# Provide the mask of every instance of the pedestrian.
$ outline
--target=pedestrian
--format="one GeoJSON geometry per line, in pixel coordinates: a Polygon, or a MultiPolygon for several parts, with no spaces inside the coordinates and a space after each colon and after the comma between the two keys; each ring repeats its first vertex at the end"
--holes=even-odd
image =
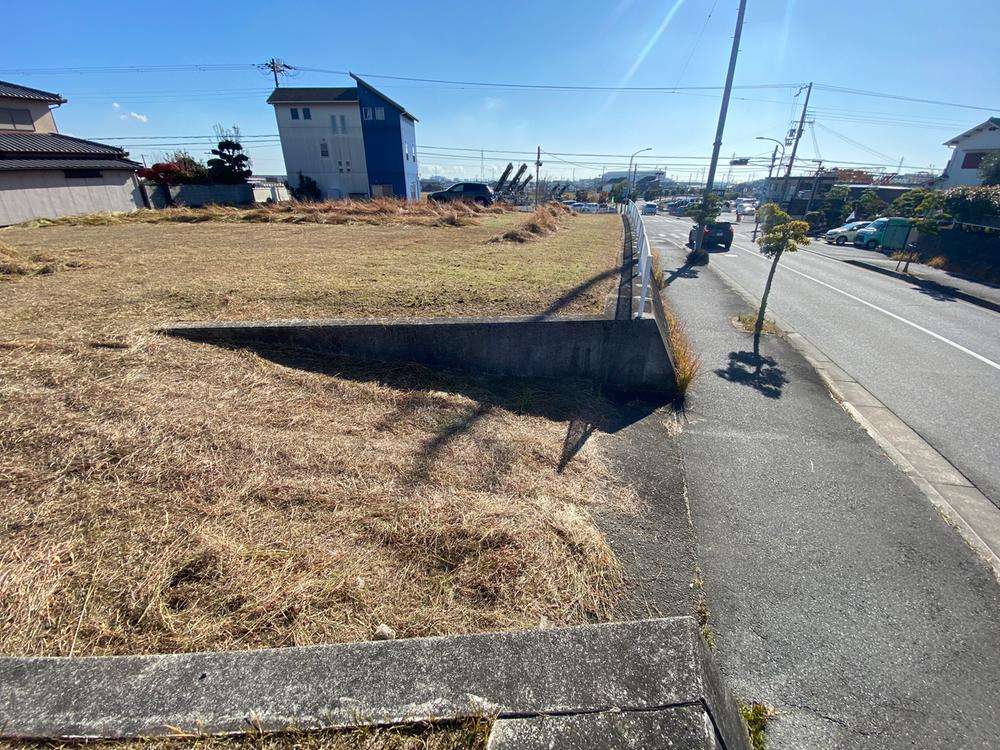
{"type": "Polygon", "coordinates": [[[741,223],[742,217],[741,207],[737,207],[736,212],[736,221],[737,223],[741,223]]]}

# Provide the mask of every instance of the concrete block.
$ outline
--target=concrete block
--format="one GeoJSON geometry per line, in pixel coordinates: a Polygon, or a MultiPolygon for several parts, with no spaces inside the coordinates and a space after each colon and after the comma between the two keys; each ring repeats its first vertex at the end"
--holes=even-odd
{"type": "Polygon", "coordinates": [[[702,706],[681,706],[664,710],[625,713],[613,712],[555,717],[542,717],[497,721],[488,741],[488,750],[606,750],[631,749],[654,750],[673,748],[680,750],[718,750],[723,747],[718,743],[711,718],[702,706]]]}
{"type": "Polygon", "coordinates": [[[655,320],[614,320],[601,317],[509,317],[505,318],[450,318],[395,320],[316,320],[176,323],[159,329],[163,332],[193,340],[227,346],[298,349],[323,354],[373,361],[418,363],[431,368],[515,377],[582,378],[618,388],[672,393],[674,385],[673,369],[655,320]]]}
{"type": "Polygon", "coordinates": [[[250,717],[267,731],[295,726],[306,729],[410,722],[488,714],[504,719],[552,714],[571,715],[613,710],[639,712],[697,705],[711,718],[720,745],[730,750],[750,748],[737,706],[703,644],[696,621],[688,617],[563,628],[265,650],[117,657],[51,658],[0,657],[0,735],[18,738],[127,738],[170,734],[172,727],[204,733],[246,731],[250,717]]]}

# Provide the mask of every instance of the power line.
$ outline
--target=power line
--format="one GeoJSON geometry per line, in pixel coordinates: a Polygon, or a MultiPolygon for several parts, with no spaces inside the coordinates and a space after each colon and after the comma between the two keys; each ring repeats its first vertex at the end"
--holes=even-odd
{"type": "MultiPolygon", "coordinates": [[[[723,90],[722,86],[654,87],[603,86],[589,85],[541,84],[499,82],[465,81],[366,73],[357,73],[362,77],[367,78],[429,83],[444,85],[539,90],[549,91],[558,90],[566,91],[629,92],[668,93],[674,91],[708,91],[723,90]]],[[[795,88],[800,84],[786,83],[784,84],[754,84],[733,87],[740,89],[788,89],[795,88]]],[[[296,70],[329,74],[348,75],[347,71],[295,66],[291,66],[296,70]]]]}
{"type": "Polygon", "coordinates": [[[893,94],[820,84],[816,84],[816,88],[828,91],[853,95],[913,102],[943,106],[994,112],[1000,111],[1000,107],[988,107],[943,101],[893,94]]]}
{"type": "Polygon", "coordinates": [[[230,63],[228,64],[188,64],[166,65],[112,66],[85,67],[39,68],[22,68],[0,69],[0,74],[33,75],[86,74],[123,73],[166,73],[235,71],[256,68],[254,63],[230,63]]]}

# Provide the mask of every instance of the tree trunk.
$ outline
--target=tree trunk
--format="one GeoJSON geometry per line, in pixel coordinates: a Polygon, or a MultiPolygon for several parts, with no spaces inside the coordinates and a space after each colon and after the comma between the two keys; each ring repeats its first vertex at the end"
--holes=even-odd
{"type": "Polygon", "coordinates": [[[776,254],[769,272],[762,297],[754,332],[754,355],[759,357],[759,343],[764,323],[767,303],[773,280],[783,250],[779,250],[776,254]]]}

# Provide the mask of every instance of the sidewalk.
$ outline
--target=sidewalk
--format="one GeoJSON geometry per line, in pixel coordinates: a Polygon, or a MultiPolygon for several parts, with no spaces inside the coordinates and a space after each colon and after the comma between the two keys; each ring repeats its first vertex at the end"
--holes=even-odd
{"type": "Polygon", "coordinates": [[[908,275],[901,272],[903,265],[877,251],[870,251],[850,246],[841,246],[831,245],[816,241],[809,246],[808,250],[821,255],[874,271],[897,277],[908,282],[935,289],[942,295],[960,298],[975,304],[1000,312],[1000,286],[976,281],[918,263],[910,263],[908,275]],[[896,270],[897,264],[901,270],[896,270]]]}
{"type": "Polygon", "coordinates": [[[764,338],[759,373],[752,359],[752,337],[731,325],[731,318],[750,309],[710,268],[681,269],[686,249],[654,240],[671,283],[665,294],[702,360],[702,374],[692,388],[687,422],[680,438],[695,533],[722,668],[738,699],[768,701],[780,712],[768,731],[771,748],[989,748],[1000,734],[1000,621],[1000,590],[991,575],[912,483],[833,400],[817,374],[791,346],[776,337],[764,338]]]}

